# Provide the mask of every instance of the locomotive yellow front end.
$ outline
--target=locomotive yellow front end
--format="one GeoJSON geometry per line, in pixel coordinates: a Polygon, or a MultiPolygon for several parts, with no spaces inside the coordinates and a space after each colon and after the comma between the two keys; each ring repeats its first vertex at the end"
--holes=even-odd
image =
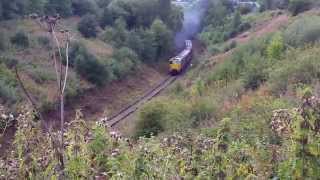
{"type": "Polygon", "coordinates": [[[180,73],[182,68],[181,61],[181,60],[177,58],[173,58],[169,60],[169,64],[170,62],[169,66],[170,74],[175,75],[179,74],[180,73]]]}

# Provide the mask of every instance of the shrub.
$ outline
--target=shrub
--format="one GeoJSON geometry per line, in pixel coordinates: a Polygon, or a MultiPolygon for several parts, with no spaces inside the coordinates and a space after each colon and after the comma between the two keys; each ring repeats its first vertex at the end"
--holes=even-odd
{"type": "Polygon", "coordinates": [[[239,32],[243,32],[251,28],[251,24],[248,22],[244,22],[240,24],[239,28],[239,32]]]}
{"type": "Polygon", "coordinates": [[[235,48],[237,45],[236,41],[233,41],[227,44],[223,47],[223,51],[226,52],[230,50],[235,48]]]}
{"type": "Polygon", "coordinates": [[[98,24],[95,16],[94,15],[90,15],[88,14],[81,18],[80,22],[78,24],[78,29],[83,36],[87,38],[94,37],[96,37],[98,32],[97,28],[98,24]]]}
{"type": "Polygon", "coordinates": [[[86,79],[90,82],[99,86],[100,86],[104,85],[107,80],[109,79],[109,75],[107,70],[105,66],[97,60],[97,59],[94,55],[90,54],[79,54],[76,58],[75,60],[75,64],[76,72],[86,79]]]}
{"type": "Polygon", "coordinates": [[[136,125],[136,129],[135,136],[137,137],[142,136],[149,137],[152,135],[156,135],[161,132],[164,131],[164,127],[163,122],[167,113],[167,110],[165,104],[161,102],[153,102],[144,107],[139,113],[139,119],[136,125]]]}
{"type": "Polygon", "coordinates": [[[210,74],[207,80],[207,83],[222,82],[227,85],[230,80],[236,80],[241,78],[244,82],[246,88],[248,89],[252,88],[253,89],[257,88],[258,86],[266,80],[267,75],[264,69],[268,67],[271,64],[263,58],[266,50],[266,47],[269,41],[269,37],[265,37],[267,38],[263,38],[256,40],[252,41],[245,45],[241,46],[235,50],[230,58],[221,63],[216,66],[214,71],[210,74]]]}
{"type": "Polygon", "coordinates": [[[309,9],[311,6],[311,1],[309,0],[290,0],[288,7],[288,9],[294,16],[304,11],[309,9]]]}
{"type": "Polygon", "coordinates": [[[247,6],[241,6],[238,8],[240,13],[243,14],[247,14],[251,12],[251,7],[247,6]]]}
{"type": "MultiPolygon", "coordinates": [[[[70,45],[69,56],[69,65],[72,67],[74,67],[76,59],[77,56],[82,54],[84,56],[89,53],[85,46],[81,43],[77,42],[75,42],[70,45]]],[[[66,59],[63,59],[63,63],[66,64],[66,59]]]]}
{"type": "Polygon", "coordinates": [[[202,106],[200,102],[193,110],[193,116],[191,116],[190,110],[191,105],[182,100],[176,99],[170,99],[170,104],[168,99],[160,99],[149,103],[142,108],[139,114],[139,119],[136,128],[135,133],[136,137],[141,136],[145,136],[150,137],[151,134],[156,135],[164,131],[169,132],[174,132],[183,130],[200,125],[193,121],[195,121],[205,116],[204,114],[209,113],[206,108],[206,105],[202,106]]]}
{"type": "Polygon", "coordinates": [[[263,83],[268,79],[268,73],[266,72],[267,64],[266,62],[267,60],[258,55],[253,55],[249,57],[248,56],[247,63],[245,69],[242,74],[242,78],[244,86],[247,89],[251,89],[255,90],[256,89],[263,83]]]}
{"type": "Polygon", "coordinates": [[[14,58],[10,57],[0,57],[1,62],[7,67],[10,69],[14,68],[18,63],[18,60],[14,58]]]}
{"type": "Polygon", "coordinates": [[[4,102],[4,103],[8,104],[12,104],[16,102],[18,100],[17,95],[16,88],[12,86],[7,84],[7,82],[6,82],[1,79],[0,80],[0,100],[1,98],[4,102]]]}
{"type": "Polygon", "coordinates": [[[224,62],[220,64],[219,64],[215,67],[213,72],[209,75],[205,83],[209,85],[217,82],[223,82],[226,86],[228,82],[228,81],[232,80],[235,76],[236,77],[237,72],[237,68],[235,64],[229,59],[224,62]]]}
{"type": "Polygon", "coordinates": [[[10,38],[11,43],[17,45],[18,47],[22,47],[25,48],[29,47],[29,39],[26,33],[22,31],[18,31],[20,32],[17,32],[14,36],[10,38]]]}
{"type": "Polygon", "coordinates": [[[32,78],[36,82],[40,84],[42,84],[46,82],[55,80],[56,76],[55,78],[55,73],[49,70],[45,69],[42,67],[31,67],[27,69],[30,69],[30,74],[32,78]]]}
{"type": "Polygon", "coordinates": [[[300,18],[292,23],[284,32],[284,35],[283,35],[285,43],[291,46],[296,47],[300,47],[305,45],[306,44],[319,42],[320,38],[320,17],[318,16],[307,16],[309,17],[304,17],[300,18]]]}
{"type": "Polygon", "coordinates": [[[7,67],[2,64],[0,64],[0,98],[6,103],[11,104],[15,103],[18,99],[16,86],[17,86],[16,80],[14,75],[7,67]]]}
{"type": "Polygon", "coordinates": [[[45,47],[47,49],[49,49],[51,45],[50,44],[50,39],[48,37],[44,36],[39,36],[37,39],[38,42],[40,46],[45,47]]]}
{"type": "Polygon", "coordinates": [[[270,43],[267,48],[267,52],[268,58],[273,59],[279,59],[284,50],[284,45],[282,36],[280,34],[276,34],[272,39],[270,43]]]}
{"type": "Polygon", "coordinates": [[[318,48],[314,48],[304,52],[299,50],[288,55],[288,57],[282,62],[275,64],[276,69],[270,73],[270,79],[269,84],[272,92],[278,95],[284,94],[288,90],[289,86],[295,86],[303,84],[309,85],[320,78],[320,74],[319,67],[320,69],[319,59],[317,55],[318,48]]]}
{"type": "Polygon", "coordinates": [[[81,90],[80,80],[78,76],[77,77],[75,73],[69,73],[68,82],[68,86],[66,88],[66,99],[68,100],[72,99],[76,97],[81,93],[82,93],[81,90]]]}
{"type": "Polygon", "coordinates": [[[108,27],[105,32],[103,36],[104,40],[105,41],[106,41],[114,46],[118,47],[125,46],[128,38],[129,37],[128,34],[129,33],[126,28],[127,28],[127,25],[125,21],[121,18],[116,20],[114,26],[112,27],[108,27]]]}
{"type": "Polygon", "coordinates": [[[201,123],[212,119],[216,114],[217,107],[210,101],[206,99],[200,99],[191,105],[190,109],[190,113],[191,127],[194,128],[198,127],[202,124],[201,123]]]}
{"type": "Polygon", "coordinates": [[[130,49],[129,48],[123,47],[115,52],[113,56],[114,59],[113,59],[111,64],[113,72],[113,73],[116,77],[116,78],[120,79],[124,77],[134,70],[137,65],[138,61],[138,57],[136,53],[130,49]]]}
{"type": "Polygon", "coordinates": [[[74,67],[77,73],[88,80],[90,82],[99,86],[103,85],[107,82],[111,80],[111,73],[107,66],[106,66],[100,62],[99,61],[94,55],[89,52],[88,51],[84,45],[80,43],[75,43],[71,45],[71,47],[69,57],[69,63],[71,67],[74,67]]]}
{"type": "Polygon", "coordinates": [[[215,55],[220,53],[221,52],[220,48],[216,45],[211,45],[208,47],[208,51],[209,51],[211,55],[215,55]]]}

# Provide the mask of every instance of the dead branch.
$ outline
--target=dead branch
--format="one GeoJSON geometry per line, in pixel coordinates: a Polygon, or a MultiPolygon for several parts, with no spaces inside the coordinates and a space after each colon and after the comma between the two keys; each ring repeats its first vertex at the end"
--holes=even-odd
{"type": "Polygon", "coordinates": [[[39,109],[36,103],[31,96],[27,89],[26,89],[24,84],[20,77],[19,73],[18,72],[18,67],[16,66],[14,67],[15,71],[16,79],[17,79],[20,86],[23,92],[32,106],[33,106],[33,108],[39,116],[40,120],[43,120],[43,117],[40,110],[39,109]]]}

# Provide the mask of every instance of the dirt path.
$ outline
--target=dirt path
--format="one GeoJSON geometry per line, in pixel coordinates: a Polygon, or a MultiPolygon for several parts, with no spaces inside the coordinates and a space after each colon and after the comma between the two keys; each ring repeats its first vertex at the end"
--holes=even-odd
{"type": "Polygon", "coordinates": [[[269,33],[273,32],[277,30],[282,26],[285,26],[288,22],[289,18],[286,14],[282,14],[272,18],[272,19],[262,23],[251,30],[243,33],[234,38],[228,41],[230,42],[235,41],[238,43],[243,43],[247,42],[253,38],[256,38],[269,33]]]}

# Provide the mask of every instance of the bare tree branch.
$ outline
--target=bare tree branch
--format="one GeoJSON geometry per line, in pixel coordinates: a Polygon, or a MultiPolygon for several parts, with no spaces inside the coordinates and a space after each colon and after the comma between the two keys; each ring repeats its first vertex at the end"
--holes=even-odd
{"type": "Polygon", "coordinates": [[[69,51],[68,53],[69,49],[69,45],[70,41],[69,32],[67,32],[67,36],[66,49],[66,63],[65,76],[63,84],[62,92],[64,93],[65,91],[68,74],[69,62],[69,51]]]}

